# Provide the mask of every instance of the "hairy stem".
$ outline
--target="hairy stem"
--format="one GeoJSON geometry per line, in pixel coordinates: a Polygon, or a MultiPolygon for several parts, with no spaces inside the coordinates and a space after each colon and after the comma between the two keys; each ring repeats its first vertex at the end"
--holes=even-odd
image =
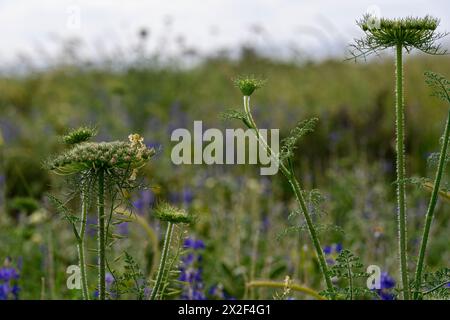
{"type": "Polygon", "coordinates": [[[441,147],[438,167],[436,173],[434,185],[428,208],[427,210],[425,222],[417,264],[415,276],[415,286],[414,299],[418,299],[419,295],[419,291],[421,286],[423,266],[424,262],[429,235],[431,226],[433,219],[435,208],[437,203],[440,186],[441,181],[445,166],[450,132],[450,110],[449,110],[443,138],[444,139],[441,147]]]}
{"type": "MultiPolygon", "coordinates": [[[[282,172],[287,179],[295,195],[297,202],[301,209],[306,222],[309,233],[318,259],[321,272],[325,280],[327,288],[330,292],[334,292],[333,286],[321,245],[309,212],[299,183],[295,176],[293,170],[287,168],[283,163],[278,162],[282,172]]],[[[279,162],[279,155],[275,155],[270,147],[264,139],[260,136],[258,127],[257,127],[250,110],[250,97],[244,97],[244,107],[251,129],[253,129],[258,140],[263,146],[272,158],[279,162]]]]}
{"type": "Polygon", "coordinates": [[[291,173],[288,179],[297,201],[303,213],[307,226],[310,236],[312,242],[314,247],[321,271],[323,275],[328,290],[334,292],[333,286],[326,261],[317,233],[306,205],[306,202],[302,193],[300,185],[296,178],[291,173]]]}
{"type": "Polygon", "coordinates": [[[159,268],[158,270],[156,279],[155,284],[150,297],[150,300],[155,300],[158,296],[158,292],[160,291],[162,283],[163,276],[165,272],[165,266],[169,251],[172,238],[173,231],[174,225],[173,223],[169,222],[168,225],[166,232],[165,237],[159,268]]]}
{"type": "Polygon", "coordinates": [[[99,300],[106,300],[106,263],[105,248],[106,244],[105,231],[105,215],[104,211],[105,203],[104,197],[105,191],[104,184],[105,180],[104,175],[104,170],[99,168],[98,177],[98,201],[97,205],[98,209],[98,280],[99,300]]]}
{"type": "Polygon", "coordinates": [[[347,274],[349,281],[350,299],[351,300],[353,300],[353,290],[354,292],[353,286],[354,288],[353,281],[353,276],[352,271],[349,260],[347,258],[346,264],[347,262],[347,274]]]}
{"type": "Polygon", "coordinates": [[[398,241],[401,278],[403,289],[403,298],[408,301],[410,297],[408,273],[407,250],[407,220],[405,198],[406,198],[405,189],[405,159],[404,136],[404,128],[405,124],[404,115],[403,78],[402,44],[398,44],[396,48],[396,152],[397,190],[397,196],[398,232],[398,241]]]}
{"type": "Polygon", "coordinates": [[[81,212],[81,222],[78,243],[77,245],[79,258],[79,264],[81,275],[82,288],[83,300],[89,300],[89,294],[87,282],[87,278],[85,256],[85,247],[84,249],[87,218],[88,202],[86,191],[84,187],[81,193],[81,203],[82,207],[81,212]]]}

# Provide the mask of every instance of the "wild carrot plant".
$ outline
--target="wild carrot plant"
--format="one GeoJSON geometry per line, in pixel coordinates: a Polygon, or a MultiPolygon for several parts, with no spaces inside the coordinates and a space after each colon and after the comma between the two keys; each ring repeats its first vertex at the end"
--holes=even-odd
{"type": "Polygon", "coordinates": [[[431,72],[426,72],[427,83],[433,90],[433,95],[446,102],[449,104],[449,108],[445,127],[441,142],[441,148],[439,154],[439,158],[430,200],[428,205],[420,248],[419,255],[416,268],[414,298],[417,299],[421,296],[422,276],[424,267],[424,263],[429,235],[440,190],[441,182],[446,166],[449,160],[449,155],[448,148],[450,133],[450,81],[446,79],[442,76],[431,72]]]}
{"type": "Polygon", "coordinates": [[[408,271],[407,224],[406,199],[405,183],[406,179],[405,172],[405,119],[403,77],[403,51],[409,52],[414,48],[429,54],[441,54],[445,52],[436,41],[446,35],[435,31],[439,24],[439,20],[429,16],[421,18],[387,19],[366,15],[357,23],[365,33],[363,38],[355,40],[355,44],[352,45],[352,54],[354,58],[362,57],[391,48],[395,48],[396,58],[396,72],[395,76],[396,84],[395,114],[396,118],[396,169],[397,177],[396,181],[397,199],[398,253],[399,257],[402,289],[404,299],[411,299],[408,271]]]}
{"type": "Polygon", "coordinates": [[[247,127],[253,131],[256,138],[260,145],[273,160],[277,162],[282,173],[287,180],[304,217],[306,224],[319,264],[321,273],[326,284],[327,290],[332,297],[334,290],[331,278],[318,235],[317,231],[308,208],[303,189],[301,187],[300,183],[295,174],[292,160],[297,141],[304,135],[312,131],[317,121],[315,118],[301,122],[292,131],[290,136],[285,139],[279,154],[275,154],[264,138],[260,134],[259,129],[252,115],[251,111],[250,96],[266,82],[251,76],[246,77],[240,77],[235,80],[235,84],[239,89],[243,96],[243,106],[244,112],[238,111],[230,111],[222,115],[226,118],[232,118],[241,120],[247,127]]]}
{"type": "Polygon", "coordinates": [[[86,231],[87,212],[92,194],[96,192],[97,222],[98,291],[100,300],[106,300],[106,271],[107,267],[106,248],[109,235],[108,231],[113,212],[117,208],[118,196],[123,194],[127,190],[134,188],[138,169],[144,166],[155,152],[154,149],[147,148],[143,142],[143,138],[136,134],[129,135],[129,142],[116,141],[112,142],[87,142],[95,134],[95,130],[87,128],[80,128],[70,132],[63,138],[64,142],[72,147],[49,161],[47,165],[50,170],[59,175],[71,176],[73,181],[70,185],[74,194],[81,193],[81,219],[70,213],[69,209],[65,206],[65,202],[60,201],[53,197],[59,209],[63,212],[65,217],[71,224],[77,240],[80,270],[82,277],[82,288],[84,300],[89,298],[87,283],[84,243],[84,235],[86,231]],[[75,225],[78,221],[81,225],[79,229],[75,225]],[[108,199],[111,203],[107,206],[108,199]],[[109,208],[109,214],[105,209],[109,208]]]}
{"type": "Polygon", "coordinates": [[[183,210],[175,207],[167,203],[161,203],[155,210],[155,215],[159,220],[167,222],[167,227],[164,239],[164,242],[159,265],[154,286],[153,287],[150,298],[152,300],[160,299],[163,295],[167,282],[168,274],[170,271],[168,258],[173,236],[175,225],[180,224],[188,224],[192,222],[192,216],[183,210]]]}

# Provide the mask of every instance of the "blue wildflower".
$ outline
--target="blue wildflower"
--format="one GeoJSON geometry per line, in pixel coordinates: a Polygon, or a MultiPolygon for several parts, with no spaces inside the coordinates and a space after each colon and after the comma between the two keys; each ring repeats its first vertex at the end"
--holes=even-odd
{"type": "Polygon", "coordinates": [[[323,250],[325,255],[329,255],[332,254],[332,247],[328,245],[326,246],[325,246],[323,250]]]}
{"type": "Polygon", "coordinates": [[[6,258],[4,265],[0,270],[0,300],[4,300],[13,299],[17,300],[19,297],[20,288],[18,285],[18,281],[20,277],[20,269],[12,266],[12,262],[10,258],[6,258]]]}
{"type": "Polygon", "coordinates": [[[127,222],[123,222],[117,225],[117,230],[120,235],[125,236],[129,234],[129,223],[127,222]]]}
{"type": "Polygon", "coordinates": [[[392,291],[396,284],[395,280],[386,272],[382,272],[381,274],[380,285],[380,289],[375,290],[379,296],[381,300],[394,300],[395,296],[392,291]]]}
{"type": "Polygon", "coordinates": [[[332,265],[334,265],[336,256],[340,254],[340,253],[343,249],[343,247],[341,243],[337,243],[337,244],[328,245],[323,248],[323,251],[326,257],[326,260],[327,264],[332,265]]]}
{"type": "Polygon", "coordinates": [[[181,298],[188,300],[203,300],[207,298],[204,292],[203,277],[203,269],[201,265],[202,259],[202,255],[201,251],[205,248],[203,241],[190,238],[186,238],[183,244],[183,247],[188,250],[186,254],[181,257],[181,263],[179,280],[184,282],[181,298]]]}
{"type": "Polygon", "coordinates": [[[183,245],[185,249],[192,249],[197,250],[206,248],[205,247],[205,245],[203,241],[201,240],[197,240],[192,238],[188,238],[184,240],[184,245],[183,245]]]}
{"type": "Polygon", "coordinates": [[[136,208],[137,212],[139,215],[143,215],[147,213],[149,209],[154,205],[155,199],[154,193],[150,190],[147,189],[145,190],[140,191],[138,197],[136,197],[132,203],[133,207],[136,208]]]}

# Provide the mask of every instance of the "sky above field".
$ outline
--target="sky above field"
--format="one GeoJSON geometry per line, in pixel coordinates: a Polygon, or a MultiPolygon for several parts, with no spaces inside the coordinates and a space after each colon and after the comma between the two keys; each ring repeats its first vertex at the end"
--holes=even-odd
{"type": "Polygon", "coordinates": [[[5,64],[18,61],[18,57],[28,56],[38,61],[52,58],[60,50],[62,41],[78,38],[81,42],[81,51],[83,55],[94,59],[118,49],[133,48],[139,44],[138,31],[145,27],[148,31],[147,46],[149,50],[157,48],[173,54],[183,50],[187,52],[193,48],[203,54],[226,48],[234,49],[243,44],[250,44],[269,54],[283,56],[288,56],[294,53],[322,57],[345,54],[347,44],[361,33],[354,21],[370,10],[378,10],[382,16],[393,17],[410,15],[421,16],[428,14],[441,18],[441,30],[450,30],[450,0],[421,1],[417,0],[339,0],[317,0],[311,1],[289,0],[168,0],[164,1],[148,0],[42,0],[38,1],[22,0],[0,0],[0,21],[2,33],[0,44],[0,62],[5,64]]]}

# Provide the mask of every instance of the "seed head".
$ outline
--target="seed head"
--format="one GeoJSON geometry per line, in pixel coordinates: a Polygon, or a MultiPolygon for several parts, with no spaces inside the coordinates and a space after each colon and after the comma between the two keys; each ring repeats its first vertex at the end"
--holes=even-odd
{"type": "Polygon", "coordinates": [[[189,224],[193,221],[193,217],[184,210],[173,206],[165,202],[164,202],[160,204],[159,204],[157,208],[155,210],[155,215],[159,220],[166,221],[177,224],[180,223],[189,224]]]}
{"type": "Polygon", "coordinates": [[[49,169],[60,174],[71,174],[91,169],[101,168],[106,169],[116,168],[133,170],[131,178],[135,178],[138,169],[144,165],[155,153],[154,148],[147,148],[143,143],[143,139],[139,144],[120,141],[94,143],[96,142],[85,142],[77,144],[71,149],[56,157],[48,162],[49,169]]]}
{"type": "Polygon", "coordinates": [[[72,130],[62,137],[63,142],[68,145],[73,145],[90,140],[92,137],[96,136],[97,132],[98,131],[94,128],[86,127],[81,127],[72,130]]]}
{"type": "Polygon", "coordinates": [[[366,56],[394,46],[400,45],[409,52],[414,48],[429,54],[445,54],[447,50],[442,50],[440,45],[435,42],[448,34],[446,33],[438,33],[436,30],[439,24],[439,20],[428,15],[423,18],[410,17],[397,19],[376,18],[371,15],[366,15],[356,23],[360,26],[366,36],[360,39],[355,39],[355,43],[351,46],[352,48],[351,53],[355,59],[361,56],[366,56]],[[375,19],[378,23],[373,23],[375,19]]]}
{"type": "Polygon", "coordinates": [[[253,76],[243,76],[236,78],[234,81],[235,86],[239,88],[241,92],[244,96],[251,96],[254,91],[260,88],[264,85],[266,81],[261,79],[258,79],[253,76]]]}

